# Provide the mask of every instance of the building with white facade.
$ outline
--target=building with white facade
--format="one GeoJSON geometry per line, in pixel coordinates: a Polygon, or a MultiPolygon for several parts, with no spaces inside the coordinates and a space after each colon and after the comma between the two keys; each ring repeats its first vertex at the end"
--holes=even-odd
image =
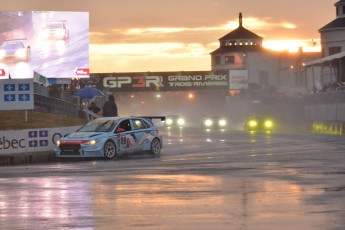
{"type": "Polygon", "coordinates": [[[264,90],[273,88],[283,93],[289,93],[295,89],[300,88],[305,85],[306,80],[304,67],[305,63],[312,60],[320,57],[320,53],[303,53],[302,47],[298,53],[290,53],[287,51],[272,51],[263,47],[263,38],[245,28],[242,21],[242,13],[239,14],[239,27],[219,39],[220,47],[211,53],[211,65],[213,71],[225,70],[229,71],[230,81],[230,92],[235,93],[243,88],[259,88],[264,90]]]}
{"type": "Polygon", "coordinates": [[[308,84],[308,88],[316,87],[317,90],[335,90],[341,88],[345,88],[345,0],[342,0],[335,3],[336,11],[336,18],[332,21],[326,25],[319,29],[320,34],[321,38],[322,54],[322,58],[313,61],[307,64],[308,73],[307,73],[310,84],[308,84]]]}

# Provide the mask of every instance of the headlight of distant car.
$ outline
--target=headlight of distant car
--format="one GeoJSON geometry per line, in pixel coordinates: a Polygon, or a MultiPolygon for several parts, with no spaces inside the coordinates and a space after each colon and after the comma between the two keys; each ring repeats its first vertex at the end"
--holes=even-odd
{"type": "Polygon", "coordinates": [[[256,120],[250,120],[248,123],[249,127],[253,127],[251,128],[257,127],[258,124],[256,120]]]}
{"type": "Polygon", "coordinates": [[[21,48],[21,49],[16,50],[15,55],[16,57],[21,58],[25,58],[26,56],[26,49],[25,48],[21,48]]]}
{"type": "Polygon", "coordinates": [[[221,127],[227,126],[226,125],[226,120],[225,119],[221,119],[218,121],[218,125],[221,127]]]}
{"type": "Polygon", "coordinates": [[[272,128],[273,126],[273,122],[270,120],[266,120],[264,123],[265,128],[272,128]]]}
{"type": "Polygon", "coordinates": [[[166,118],[166,123],[167,125],[171,125],[173,122],[174,121],[170,118],[168,118],[167,120],[166,118]]]}
{"type": "Polygon", "coordinates": [[[5,50],[1,49],[0,50],[0,59],[4,58],[6,55],[7,54],[5,50]]]}
{"type": "Polygon", "coordinates": [[[177,121],[177,124],[181,126],[182,126],[186,123],[185,122],[183,118],[179,118],[177,121]]]}
{"type": "Polygon", "coordinates": [[[60,146],[60,141],[59,139],[56,143],[57,146],[60,146]]]}
{"type": "Polygon", "coordinates": [[[39,34],[40,38],[45,39],[47,39],[49,36],[49,30],[44,29],[40,32],[40,36],[39,34]]]}
{"type": "Polygon", "coordinates": [[[210,119],[206,119],[204,122],[205,126],[208,127],[212,126],[213,125],[213,121],[210,119]]]}
{"type": "Polygon", "coordinates": [[[100,140],[98,138],[96,139],[90,140],[84,143],[86,145],[93,145],[97,144],[100,140]]]}
{"type": "Polygon", "coordinates": [[[58,38],[63,38],[65,34],[65,30],[61,29],[59,29],[55,31],[55,37],[58,38]]]}

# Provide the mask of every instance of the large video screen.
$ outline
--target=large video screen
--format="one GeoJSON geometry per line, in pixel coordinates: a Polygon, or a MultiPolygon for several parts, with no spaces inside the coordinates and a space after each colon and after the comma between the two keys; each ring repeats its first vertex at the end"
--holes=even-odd
{"type": "Polygon", "coordinates": [[[13,79],[32,78],[37,75],[49,78],[89,78],[89,12],[70,12],[48,11],[0,11],[0,79],[13,79]]]}

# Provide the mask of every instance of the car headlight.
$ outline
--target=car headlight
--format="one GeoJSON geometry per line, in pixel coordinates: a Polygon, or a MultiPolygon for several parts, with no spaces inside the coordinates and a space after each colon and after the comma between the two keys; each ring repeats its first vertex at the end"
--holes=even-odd
{"type": "Polygon", "coordinates": [[[98,137],[97,139],[90,140],[84,143],[86,145],[94,145],[98,143],[99,141],[98,137]]]}
{"type": "Polygon", "coordinates": [[[59,139],[56,143],[57,146],[59,146],[61,142],[60,141],[59,139]]]}
{"type": "Polygon", "coordinates": [[[210,119],[206,119],[204,122],[205,126],[209,127],[213,125],[213,121],[210,119]]]}
{"type": "Polygon", "coordinates": [[[6,55],[7,54],[5,50],[1,49],[0,52],[0,59],[4,58],[6,55]]]}
{"type": "Polygon", "coordinates": [[[179,118],[177,121],[177,124],[181,126],[185,124],[185,122],[183,118],[179,118]]]}
{"type": "Polygon", "coordinates": [[[224,119],[222,119],[218,121],[218,125],[222,127],[226,126],[226,120],[224,119]]]}
{"type": "Polygon", "coordinates": [[[167,126],[168,125],[171,125],[173,122],[174,121],[170,118],[169,117],[166,121],[167,126]]]}
{"type": "Polygon", "coordinates": [[[256,120],[250,120],[248,124],[249,124],[250,127],[256,127],[258,124],[256,120]]]}
{"type": "Polygon", "coordinates": [[[267,128],[272,128],[273,124],[274,123],[270,120],[266,120],[264,123],[264,126],[267,128]]]}
{"type": "Polygon", "coordinates": [[[61,29],[59,29],[55,31],[55,37],[58,38],[63,38],[65,34],[65,30],[61,29]]]}
{"type": "Polygon", "coordinates": [[[25,58],[26,56],[26,49],[24,48],[20,48],[22,49],[18,49],[15,53],[15,56],[19,58],[25,58]]]}
{"type": "Polygon", "coordinates": [[[42,30],[40,34],[40,38],[45,39],[47,39],[49,36],[49,31],[45,29],[43,30],[42,30]]]}

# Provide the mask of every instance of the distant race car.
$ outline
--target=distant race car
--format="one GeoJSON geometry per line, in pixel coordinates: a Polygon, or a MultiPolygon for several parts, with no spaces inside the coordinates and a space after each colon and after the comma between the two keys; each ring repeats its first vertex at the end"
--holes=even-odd
{"type": "Polygon", "coordinates": [[[163,146],[163,139],[158,130],[153,123],[151,119],[157,119],[164,120],[165,117],[103,117],[91,121],[83,126],[75,132],[66,135],[57,141],[57,145],[54,150],[55,156],[61,158],[74,158],[78,157],[82,158],[93,157],[103,157],[107,159],[112,159],[128,153],[148,151],[155,155],[159,155],[163,146]]]}
{"type": "Polygon", "coordinates": [[[7,61],[5,60],[24,61],[29,61],[31,53],[30,47],[25,44],[26,39],[12,39],[10,40],[5,40],[1,46],[0,49],[0,60],[7,61]]]}
{"type": "Polygon", "coordinates": [[[59,20],[61,21],[52,21],[46,22],[46,23],[41,29],[40,34],[40,38],[43,40],[47,40],[51,39],[56,40],[67,40],[69,37],[69,30],[67,29],[66,22],[63,20],[59,20]]]}
{"type": "Polygon", "coordinates": [[[243,126],[244,124],[244,129],[250,131],[270,131],[274,129],[275,127],[275,123],[272,118],[261,116],[250,116],[244,121],[243,126]]]}
{"type": "Polygon", "coordinates": [[[222,116],[216,115],[206,115],[208,116],[204,116],[202,123],[202,128],[211,129],[227,129],[228,127],[228,123],[226,118],[222,116]]]}
{"type": "Polygon", "coordinates": [[[182,116],[178,115],[170,115],[166,116],[166,121],[165,119],[164,126],[167,127],[178,127],[180,128],[185,126],[185,120],[182,116]]]}

